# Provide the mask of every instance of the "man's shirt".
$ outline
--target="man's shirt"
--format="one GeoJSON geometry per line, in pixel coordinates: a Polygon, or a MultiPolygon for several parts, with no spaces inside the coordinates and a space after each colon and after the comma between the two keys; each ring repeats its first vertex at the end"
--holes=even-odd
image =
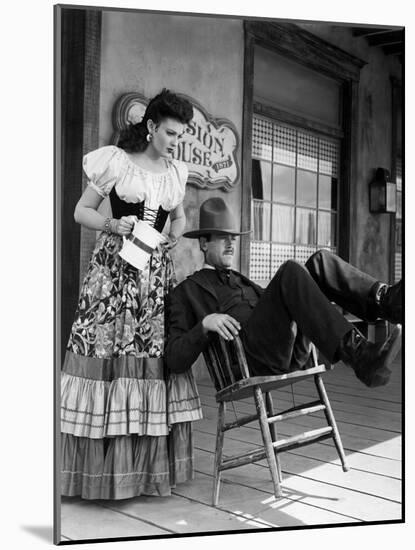
{"type": "Polygon", "coordinates": [[[208,277],[210,282],[214,288],[217,295],[220,306],[220,312],[225,313],[235,318],[242,325],[247,321],[258,301],[258,296],[254,289],[251,285],[246,284],[238,274],[229,269],[211,268],[203,268],[204,276],[208,277]]]}

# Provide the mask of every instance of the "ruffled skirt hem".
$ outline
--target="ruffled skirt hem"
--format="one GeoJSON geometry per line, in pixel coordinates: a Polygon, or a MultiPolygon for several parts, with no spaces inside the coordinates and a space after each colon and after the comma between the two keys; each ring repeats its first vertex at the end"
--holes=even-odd
{"type": "Polygon", "coordinates": [[[169,425],[190,421],[196,421],[203,417],[202,412],[201,403],[196,383],[191,370],[182,373],[170,375],[167,384],[167,416],[169,425]]]}
{"type": "Polygon", "coordinates": [[[61,377],[62,386],[61,403],[61,431],[80,437],[86,437],[96,439],[108,436],[126,435],[134,433],[141,435],[161,436],[168,434],[166,411],[166,392],[164,380],[140,380],[128,378],[119,378],[110,382],[99,380],[93,380],[72,375],[62,372],[61,377]]]}
{"type": "Polygon", "coordinates": [[[189,422],[175,425],[168,436],[153,437],[132,435],[98,439],[76,437],[71,434],[61,433],[61,491],[63,496],[79,496],[84,499],[124,499],[142,495],[167,496],[171,494],[171,486],[194,479],[192,426],[189,422]]]}
{"type": "Polygon", "coordinates": [[[88,358],[67,351],[64,370],[61,374],[61,431],[75,436],[96,439],[107,437],[133,434],[155,436],[167,435],[169,426],[179,423],[198,420],[202,418],[201,404],[195,380],[191,371],[180,374],[172,374],[166,383],[162,376],[162,359],[156,359],[128,356],[111,360],[88,358]],[[110,367],[117,370],[117,376],[108,380],[105,371],[110,367]],[[144,374],[153,376],[148,378],[143,378],[144,374]],[[134,373],[141,377],[133,377],[134,373]]]}
{"type": "Polygon", "coordinates": [[[163,497],[171,495],[171,488],[169,480],[159,483],[144,482],[137,477],[130,478],[130,482],[126,483],[121,486],[116,486],[110,482],[107,487],[101,483],[87,482],[82,474],[74,475],[71,473],[63,473],[62,478],[62,496],[74,497],[77,496],[87,500],[119,500],[137,497],[142,495],[149,496],[158,496],[163,497]]]}

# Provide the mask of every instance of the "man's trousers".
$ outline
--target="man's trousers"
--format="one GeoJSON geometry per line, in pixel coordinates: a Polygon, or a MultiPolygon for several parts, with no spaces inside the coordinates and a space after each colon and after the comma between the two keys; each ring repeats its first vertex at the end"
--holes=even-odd
{"type": "Polygon", "coordinates": [[[314,343],[317,348],[329,362],[334,363],[338,360],[337,353],[341,340],[353,327],[331,302],[334,302],[349,312],[365,320],[372,320],[376,318],[376,313],[371,296],[377,280],[354,267],[328,251],[322,250],[312,255],[304,266],[292,260],[285,262],[278,270],[261,297],[248,320],[242,327],[241,336],[252,375],[264,375],[279,374],[293,370],[307,368],[310,354],[310,342],[314,343]]]}

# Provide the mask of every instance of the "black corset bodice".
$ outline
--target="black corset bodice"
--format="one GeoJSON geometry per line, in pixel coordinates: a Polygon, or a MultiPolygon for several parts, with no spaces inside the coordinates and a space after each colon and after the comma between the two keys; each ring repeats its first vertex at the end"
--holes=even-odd
{"type": "Polygon", "coordinates": [[[169,211],[164,210],[161,206],[156,210],[150,209],[145,206],[145,201],[134,203],[128,203],[122,200],[117,194],[114,186],[109,194],[112,211],[112,214],[114,218],[118,219],[124,216],[134,215],[139,219],[147,222],[154,227],[157,231],[162,232],[168,217],[169,211]]]}

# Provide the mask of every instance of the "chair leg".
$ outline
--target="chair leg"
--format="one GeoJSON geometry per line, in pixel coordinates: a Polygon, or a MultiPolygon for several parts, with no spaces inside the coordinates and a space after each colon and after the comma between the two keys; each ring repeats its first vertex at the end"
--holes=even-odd
{"type": "MultiPolygon", "coordinates": [[[[267,412],[268,416],[274,416],[274,410],[272,396],[270,392],[265,392],[265,400],[267,412]]],[[[277,470],[280,484],[282,481],[282,475],[280,462],[278,452],[274,447],[274,452],[277,466],[277,470]]],[[[277,429],[275,423],[269,424],[272,442],[277,442],[277,429]]]]}
{"type": "Polygon", "coordinates": [[[346,458],[341,439],[334,416],[324,385],[321,375],[316,375],[314,378],[316,386],[320,399],[325,406],[325,414],[328,424],[332,427],[333,431],[333,439],[339,456],[341,461],[343,471],[346,472],[349,470],[347,463],[346,458]]]}
{"type": "Polygon", "coordinates": [[[225,422],[225,402],[219,402],[217,427],[216,442],[215,454],[214,461],[214,477],[212,499],[213,506],[217,506],[219,496],[220,484],[221,473],[220,469],[222,458],[224,435],[223,426],[225,422]]]}
{"type": "Polygon", "coordinates": [[[282,495],[281,486],[279,480],[277,465],[271,438],[270,427],[267,421],[267,414],[261,388],[258,386],[254,386],[254,397],[264,444],[274,489],[275,498],[280,498],[282,495]]]}

